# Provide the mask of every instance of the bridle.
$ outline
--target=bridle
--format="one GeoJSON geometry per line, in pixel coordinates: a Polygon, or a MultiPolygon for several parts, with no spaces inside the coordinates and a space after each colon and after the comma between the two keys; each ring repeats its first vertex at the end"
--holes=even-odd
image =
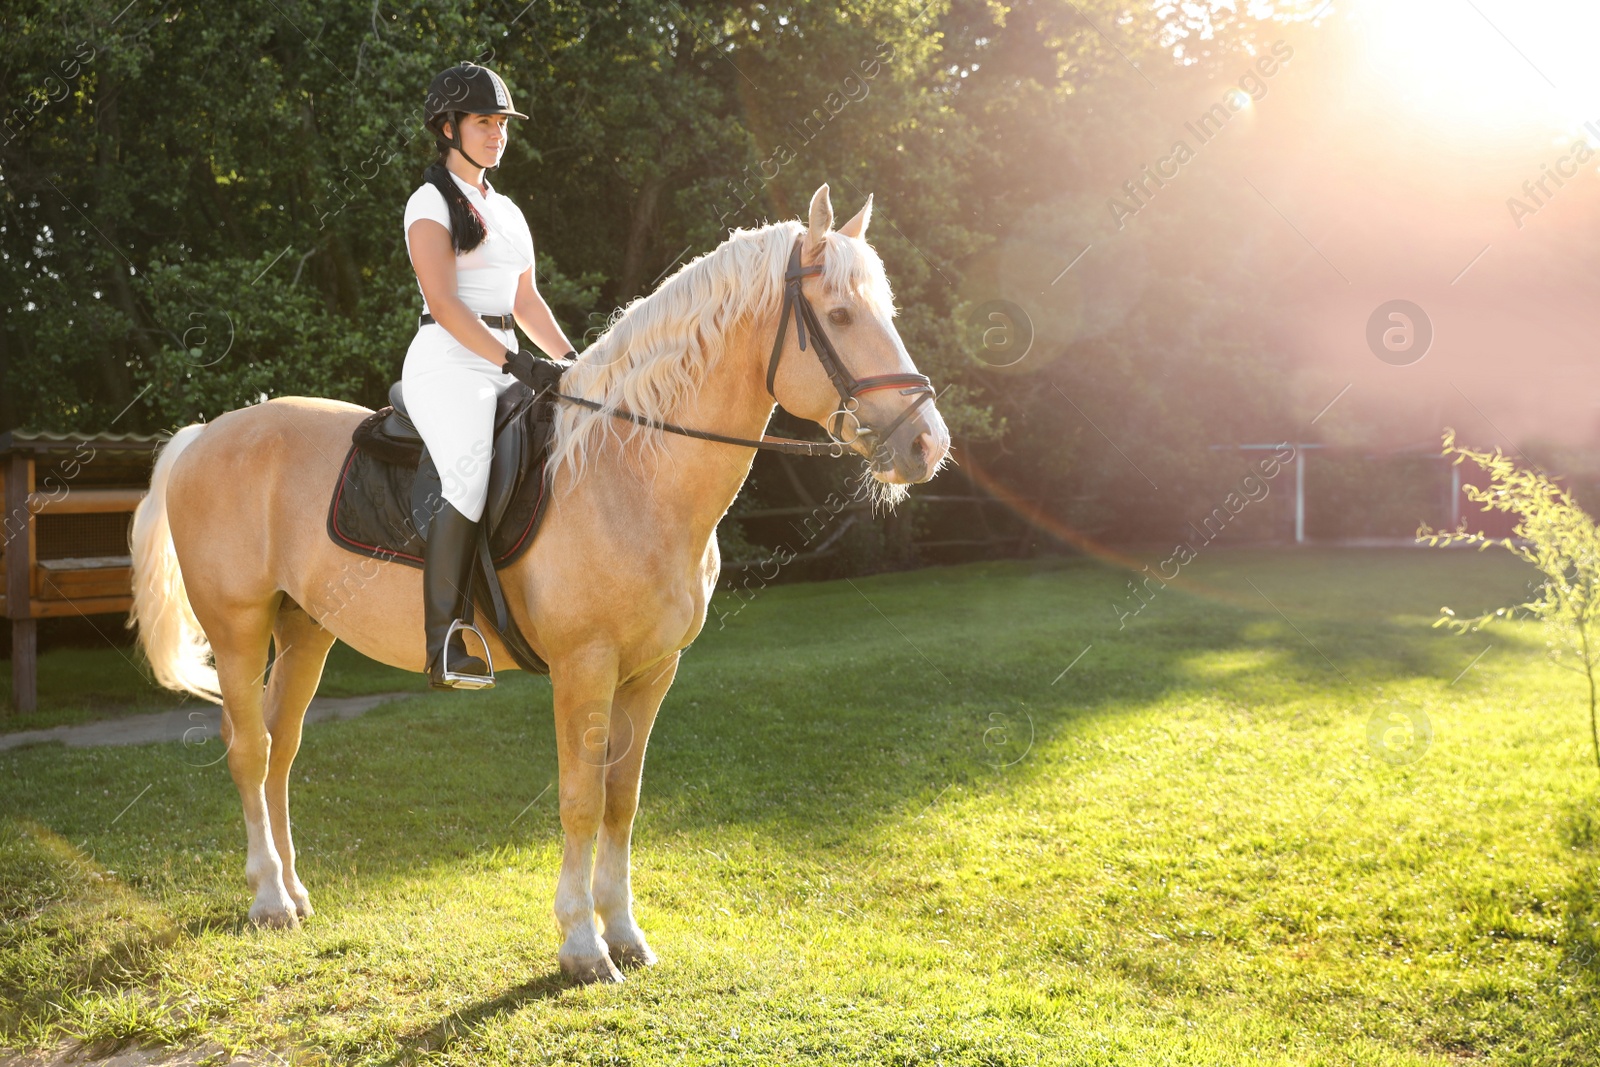
{"type": "Polygon", "coordinates": [[[833,438],[847,444],[865,434],[886,442],[902,423],[935,394],[930,378],[920,373],[896,373],[857,378],[850,373],[827,335],[802,287],[804,276],[823,273],[822,263],[801,267],[801,257],[804,233],[796,237],[787,265],[783,309],[766,376],[766,387],[775,400],[774,386],[790,316],[794,316],[799,349],[807,350],[808,334],[816,344],[816,355],[840,397],[841,407],[830,415],[825,428],[833,438]],[[877,431],[864,427],[857,415],[860,394],[880,389],[900,387],[901,395],[917,396],[885,430],[877,431]],[[849,439],[842,438],[845,417],[855,423],[855,431],[849,439]]]}
{"type": "MultiPolygon", "coordinates": [[[[608,414],[642,425],[695,438],[797,455],[840,458],[847,454],[847,446],[864,437],[876,442],[886,441],[921,406],[937,394],[929,378],[921,373],[895,373],[856,378],[850,373],[826,333],[802,287],[804,277],[823,272],[822,264],[800,265],[805,233],[798,234],[787,264],[782,312],[766,376],[767,391],[776,399],[774,385],[790,318],[794,317],[799,348],[805,352],[809,340],[815,342],[815,354],[840,397],[840,407],[829,416],[824,426],[832,439],[828,442],[812,442],[765,435],[758,441],[687,428],[611,408],[608,414]],[[882,432],[863,425],[857,414],[860,394],[897,386],[902,395],[916,397],[882,432]],[[855,424],[850,438],[843,438],[846,418],[855,424]]],[[[605,412],[604,405],[586,398],[557,393],[555,398],[605,412]]]]}

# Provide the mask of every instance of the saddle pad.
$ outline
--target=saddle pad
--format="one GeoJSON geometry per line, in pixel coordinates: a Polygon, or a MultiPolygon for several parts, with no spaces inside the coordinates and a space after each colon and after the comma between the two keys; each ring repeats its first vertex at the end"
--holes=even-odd
{"type": "MultiPolygon", "coordinates": [[[[412,488],[417,475],[415,460],[404,464],[389,463],[354,443],[370,437],[368,423],[379,424],[392,410],[386,407],[366,419],[353,436],[353,442],[343,462],[328,511],[327,530],[331,539],[345,549],[382,560],[392,560],[421,569],[425,539],[417,532],[411,516],[412,488]]],[[[490,553],[497,571],[514,563],[533,542],[546,510],[545,457],[541,452],[535,464],[526,471],[498,526],[489,532],[490,553]]]]}

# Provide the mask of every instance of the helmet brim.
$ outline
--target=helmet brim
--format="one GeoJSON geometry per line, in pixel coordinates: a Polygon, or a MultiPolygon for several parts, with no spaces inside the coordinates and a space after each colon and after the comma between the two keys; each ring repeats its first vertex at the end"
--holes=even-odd
{"type": "MultiPolygon", "coordinates": [[[[483,110],[451,109],[462,114],[485,115],[504,115],[527,120],[528,116],[514,110],[506,109],[483,110]]],[[[437,119],[441,120],[448,117],[449,111],[440,113],[437,119]]]]}

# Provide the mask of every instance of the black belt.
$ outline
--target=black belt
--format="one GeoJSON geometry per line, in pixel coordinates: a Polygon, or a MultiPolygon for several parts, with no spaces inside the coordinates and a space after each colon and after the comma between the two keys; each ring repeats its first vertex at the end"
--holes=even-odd
{"type": "MultiPolygon", "coordinates": [[[[486,314],[479,316],[483,321],[492,327],[504,330],[512,329],[514,325],[514,319],[512,315],[490,315],[486,314]]],[[[436,320],[431,314],[424,314],[420,316],[419,325],[435,324],[436,320]]]]}

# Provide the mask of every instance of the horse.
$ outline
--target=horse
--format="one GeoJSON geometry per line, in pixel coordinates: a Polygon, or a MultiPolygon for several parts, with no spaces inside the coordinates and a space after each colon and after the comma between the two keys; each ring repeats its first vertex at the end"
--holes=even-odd
{"type": "MultiPolygon", "coordinates": [[[[564,377],[561,392],[590,402],[557,405],[546,468],[550,498],[540,537],[501,575],[510,614],[551,671],[564,849],[554,900],[561,970],[579,983],[622,981],[622,970],[657,962],[632,910],[630,845],[648,736],[684,651],[701,631],[721,569],[715,530],[751,471],[756,448],[663,431],[656,422],[759,438],[776,405],[826,428],[840,454],[866,457],[861,484],[878,504],[892,507],[944,465],[951,441],[930,389],[919,400],[844,373],[860,395],[845,396],[837,371],[842,361],[891,385],[920,380],[893,323],[894,298],[878,255],[864,239],[873,201],[838,230],[825,183],[810,201],[809,216],[731,232],[719,246],[682,266],[653,292],[629,302],[564,377]],[[825,330],[809,301],[825,307],[825,330]],[[811,353],[801,345],[809,321],[811,353]]],[[[354,429],[370,409],[327,398],[277,397],[178,430],[161,448],[130,531],[135,594],[129,620],[159,683],[222,704],[225,755],[244,810],[251,923],[291,929],[313,913],[292,842],[288,787],[306,710],[336,639],[379,662],[417,673],[425,670],[420,570],[357,556],[331,542],[323,518],[354,429]],[[277,651],[265,684],[270,642],[277,651]]],[[[511,662],[501,640],[485,631],[494,661],[511,662]]]]}

